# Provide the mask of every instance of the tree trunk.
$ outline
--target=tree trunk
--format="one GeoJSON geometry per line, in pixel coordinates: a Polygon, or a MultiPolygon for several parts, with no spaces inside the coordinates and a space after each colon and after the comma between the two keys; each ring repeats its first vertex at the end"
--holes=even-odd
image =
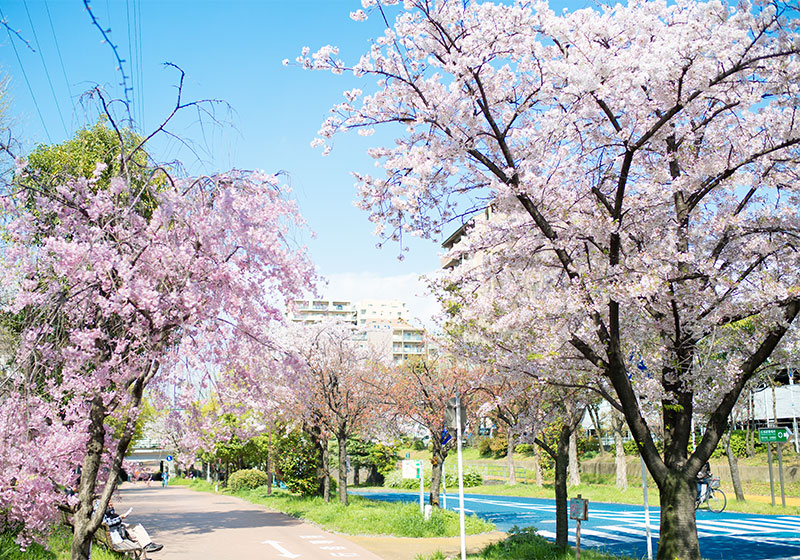
{"type": "Polygon", "coordinates": [[[322,472],[322,484],[323,498],[325,502],[330,502],[330,464],[328,446],[326,440],[320,439],[321,454],[322,462],[321,468],[322,472]]]}
{"type": "MultiPolygon", "coordinates": [[[[88,560],[91,552],[91,543],[95,532],[99,527],[112,494],[116,489],[123,460],[133,436],[136,418],[128,415],[120,437],[115,447],[109,450],[112,459],[105,482],[100,483],[101,489],[98,489],[98,478],[105,442],[106,431],[105,422],[109,412],[102,396],[96,396],[90,403],[87,449],[81,468],[81,473],[79,481],[78,504],[73,520],[73,541],[71,547],[71,560],[88,560]]],[[[131,409],[136,410],[141,403],[144,388],[148,380],[158,370],[159,362],[153,361],[142,376],[132,382],[130,389],[132,397],[131,409]]]]}
{"type": "Polygon", "coordinates": [[[539,448],[537,445],[534,449],[534,458],[535,484],[539,487],[543,487],[543,474],[540,459],[540,453],[539,448]]]}
{"type": "Polygon", "coordinates": [[[429,502],[432,507],[440,508],[440,497],[442,477],[442,468],[447,455],[447,452],[443,445],[434,438],[433,443],[431,462],[432,469],[429,496],[429,502]]]}
{"type": "Polygon", "coordinates": [[[626,463],[622,434],[623,422],[622,418],[615,414],[613,422],[613,426],[616,450],[615,454],[616,476],[616,487],[622,491],[627,490],[628,486],[626,463]]]}
{"type": "Polygon", "coordinates": [[[569,449],[570,431],[566,425],[562,428],[558,443],[555,458],[555,485],[556,519],[556,546],[563,548],[568,547],[568,527],[567,504],[567,474],[569,459],[569,449]]]}
{"type": "Polygon", "coordinates": [[[341,504],[346,505],[348,504],[347,488],[347,451],[346,447],[347,441],[347,435],[345,430],[340,428],[340,429],[337,435],[339,456],[338,483],[338,488],[339,500],[341,504]]]}
{"type": "Polygon", "coordinates": [[[81,469],[79,492],[78,497],[79,503],[73,518],[73,539],[71,547],[71,560],[88,560],[90,553],[93,536],[99,525],[96,515],[93,515],[96,484],[105,438],[104,422],[105,418],[105,411],[101,396],[96,398],[92,401],[90,411],[89,438],[86,452],[81,469]]]}
{"type": "Polygon", "coordinates": [[[268,433],[268,442],[266,458],[266,472],[268,477],[267,484],[267,494],[270,495],[272,494],[272,480],[273,480],[271,456],[272,452],[272,427],[270,426],[268,433]]]}
{"type": "Polygon", "coordinates": [[[569,437],[568,452],[568,460],[569,482],[570,486],[577,486],[581,484],[577,450],[577,434],[574,430],[569,437]]]}
{"type": "Polygon", "coordinates": [[[755,453],[754,444],[754,431],[753,427],[754,419],[754,413],[753,392],[748,390],[747,407],[748,413],[746,437],[745,436],[746,446],[746,453],[748,457],[752,457],[755,453]]]}
{"type": "Polygon", "coordinates": [[[357,462],[352,465],[353,471],[353,481],[354,486],[358,486],[360,483],[360,472],[361,464],[357,462]]]}
{"type": "Polygon", "coordinates": [[[678,471],[670,470],[661,482],[657,481],[660,492],[661,515],[660,520],[660,535],[657,560],[700,560],[700,556],[695,513],[696,485],[695,480],[678,471]]]}
{"type": "Polygon", "coordinates": [[[517,483],[516,476],[514,460],[514,434],[509,429],[508,436],[507,461],[508,473],[509,471],[508,480],[508,485],[513,485],[517,483]]]}
{"type": "Polygon", "coordinates": [[[606,452],[605,446],[603,441],[604,437],[604,433],[600,422],[599,415],[596,405],[588,405],[587,409],[593,424],[598,441],[598,446],[599,456],[604,456],[606,452]]]}
{"type": "Polygon", "coordinates": [[[722,435],[722,439],[728,460],[730,472],[735,494],[737,501],[745,501],[738,468],[738,460],[730,446],[731,433],[729,429],[722,435]]]}

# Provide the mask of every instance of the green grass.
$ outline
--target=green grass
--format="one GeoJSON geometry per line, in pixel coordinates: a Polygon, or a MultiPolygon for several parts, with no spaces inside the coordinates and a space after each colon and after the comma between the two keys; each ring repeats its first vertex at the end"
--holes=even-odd
{"type": "MultiPolygon", "coordinates": [[[[19,547],[15,541],[15,536],[11,534],[0,534],[0,560],[69,560],[72,537],[68,530],[61,528],[50,537],[46,548],[39,544],[33,544],[23,551],[19,547]]],[[[114,552],[110,551],[99,545],[94,545],[92,549],[92,560],[121,560],[123,556],[114,552]]]]}
{"type": "MultiPolygon", "coordinates": [[[[563,549],[557,548],[555,544],[536,534],[533,528],[520,529],[515,528],[510,531],[508,539],[489,545],[477,554],[469,554],[466,558],[474,560],[527,560],[531,559],[544,560],[571,560],[575,558],[575,550],[571,548],[563,549]]],[[[581,549],[581,558],[588,560],[607,560],[612,559],[625,560],[626,557],[608,555],[592,549],[581,549]]],[[[446,560],[446,558],[440,551],[431,555],[418,555],[415,560],[446,560]]]]}
{"type": "MultiPolygon", "coordinates": [[[[327,503],[320,497],[306,498],[299,497],[282,490],[275,490],[268,496],[266,486],[254,490],[234,492],[227,490],[223,492],[256,504],[313,522],[328,530],[353,535],[390,535],[400,537],[438,537],[457,536],[459,532],[458,515],[449,511],[435,510],[430,520],[425,521],[417,503],[394,503],[371,500],[358,496],[349,496],[349,505],[343,506],[334,497],[327,503]]],[[[466,516],[466,534],[477,534],[495,530],[495,526],[474,516],[466,516]]],[[[214,486],[202,480],[178,482],[196,490],[213,492],[214,486]]]]}

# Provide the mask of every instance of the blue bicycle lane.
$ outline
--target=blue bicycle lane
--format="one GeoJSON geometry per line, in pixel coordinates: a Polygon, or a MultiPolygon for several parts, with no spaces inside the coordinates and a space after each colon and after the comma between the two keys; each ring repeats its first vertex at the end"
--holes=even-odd
{"type": "MultiPolygon", "coordinates": [[[[701,555],[704,559],[747,560],[800,560],[800,516],[774,516],[723,512],[717,514],[702,509],[697,511],[697,524],[701,555]]],[[[609,503],[589,502],[589,519],[581,523],[581,547],[599,549],[611,554],[646,559],[647,551],[645,514],[643,506],[609,503]]],[[[465,512],[493,522],[499,530],[507,531],[513,527],[535,527],[538,533],[551,540],[555,540],[555,502],[551,499],[545,499],[469,494],[465,494],[465,512]]],[[[419,494],[407,492],[356,492],[352,493],[372,499],[386,501],[419,501],[419,494]]],[[[660,510],[656,507],[650,507],[650,523],[654,556],[657,549],[660,510]]],[[[447,494],[447,509],[458,510],[458,495],[447,494]]],[[[570,520],[569,538],[571,545],[575,545],[575,522],[570,520]]]]}

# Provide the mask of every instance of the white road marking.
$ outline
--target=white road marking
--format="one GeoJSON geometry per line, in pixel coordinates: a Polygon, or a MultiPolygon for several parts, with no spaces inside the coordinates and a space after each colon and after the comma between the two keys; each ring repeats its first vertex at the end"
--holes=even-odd
{"type": "Polygon", "coordinates": [[[285,548],[277,541],[266,540],[261,543],[264,544],[269,544],[278,551],[278,555],[282,557],[292,559],[300,557],[302,555],[291,553],[285,548]]]}

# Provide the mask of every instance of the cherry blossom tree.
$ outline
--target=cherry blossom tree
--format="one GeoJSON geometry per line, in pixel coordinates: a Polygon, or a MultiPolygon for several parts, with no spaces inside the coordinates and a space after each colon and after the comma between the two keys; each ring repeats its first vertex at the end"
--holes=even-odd
{"type": "Polygon", "coordinates": [[[507,446],[506,462],[509,474],[507,481],[510,485],[516,484],[516,470],[514,460],[514,450],[519,437],[517,432],[526,429],[519,420],[527,414],[532,405],[528,397],[531,388],[529,380],[517,375],[487,375],[476,397],[484,401],[478,408],[478,417],[489,417],[506,426],[508,448],[507,446]]]}
{"type": "Polygon", "coordinates": [[[359,331],[350,323],[338,321],[326,321],[320,323],[305,325],[291,325],[287,333],[287,352],[291,352],[297,357],[295,361],[295,391],[285,393],[293,397],[293,406],[304,423],[309,426],[319,446],[323,461],[323,497],[328,501],[330,489],[328,443],[330,437],[336,437],[338,449],[338,495],[340,503],[347,505],[347,439],[358,433],[367,433],[373,426],[371,420],[376,410],[374,398],[368,387],[379,383],[383,368],[381,357],[368,342],[363,332],[359,331]]]}
{"type": "MultiPolygon", "coordinates": [[[[493,397],[482,405],[481,412],[490,412],[509,426],[509,454],[515,431],[520,438],[533,442],[553,459],[555,465],[556,545],[566,547],[568,542],[567,491],[568,474],[573,462],[577,463],[577,452],[571,449],[590,397],[589,391],[579,386],[567,387],[559,383],[554,383],[531,368],[528,357],[520,358],[519,353],[492,352],[480,351],[486,344],[486,339],[480,339],[476,349],[476,340],[474,334],[466,341],[460,336],[453,339],[459,343],[460,355],[469,356],[476,360],[488,357],[493,366],[494,374],[483,376],[480,392],[488,392],[493,397]],[[525,361],[529,362],[529,369],[525,369],[525,361]],[[510,368],[504,376],[503,368],[510,368]]],[[[507,349],[507,340],[494,340],[495,348],[507,349]]],[[[460,334],[470,333],[476,329],[465,329],[460,334]]],[[[566,370],[563,375],[568,378],[570,372],[566,370]]],[[[509,469],[513,468],[513,462],[509,461],[509,469]]]]}
{"type": "Polygon", "coordinates": [[[574,390],[552,392],[553,386],[545,385],[540,388],[541,405],[529,411],[527,420],[531,423],[528,429],[534,434],[533,441],[553,459],[555,475],[554,482],[556,513],[556,545],[565,549],[568,545],[568,534],[569,528],[567,498],[568,469],[570,461],[570,441],[575,434],[585,413],[585,405],[580,399],[580,391],[574,390]],[[555,428],[555,438],[546,437],[547,423],[555,428]]]}
{"type": "Polygon", "coordinates": [[[125,170],[141,144],[131,152],[119,151],[120,171],[101,186],[99,180],[106,166],[99,163],[92,177],[75,176],[52,185],[39,185],[21,161],[15,183],[8,185],[1,200],[7,218],[4,287],[11,296],[7,310],[25,319],[15,354],[15,367],[4,381],[0,412],[4,443],[0,448],[0,504],[5,525],[24,529],[23,538],[43,534],[54,524],[60,504],[73,511],[73,560],[88,558],[91,540],[115,487],[145,392],[166,382],[180,351],[194,352],[193,359],[226,366],[251,348],[270,344],[273,326],[281,322],[281,301],[300,296],[314,275],[302,251],[291,242],[290,231],[301,224],[296,208],[273,176],[258,172],[237,171],[192,179],[179,179],[162,167],[152,166],[146,182],[132,181],[125,170]],[[71,497],[62,490],[74,488],[78,491],[71,497]]]}
{"type": "MultiPolygon", "coordinates": [[[[496,296],[512,302],[498,328],[535,331],[536,347],[523,352],[560,383],[570,384],[556,363],[576,358],[593,370],[591,386],[622,412],[643,458],[661,493],[660,559],[699,559],[694,510],[694,476],[716,446],[741,389],[781,342],[800,310],[798,232],[798,180],[800,36],[792,5],[782,2],[652,1],[555,14],[545,3],[411,0],[396,8],[397,0],[365,0],[353,18],[398,16],[355,65],[346,65],[332,45],[297,58],[302,66],[376,79],[374,91],[349,90],[320,130],[319,145],[347,129],[367,134],[385,124],[395,143],[369,150],[383,174],[357,173],[360,203],[384,237],[437,237],[453,218],[470,209],[456,203],[492,205],[497,214],[482,231],[455,250],[454,258],[490,251],[482,266],[484,283],[501,274],[526,274],[527,281],[496,296]],[[749,325],[723,363],[703,361],[700,343],[744,319],[749,325]],[[702,417],[707,428],[695,451],[687,453],[693,417],[702,417]],[[652,417],[663,424],[664,454],[657,452],[652,417]]],[[[477,318],[499,303],[477,296],[471,308],[477,318]]]]}
{"type": "Polygon", "coordinates": [[[429,432],[431,439],[431,480],[429,503],[434,507],[440,507],[440,495],[443,464],[449,452],[456,444],[454,434],[449,438],[442,438],[445,427],[445,412],[449,400],[457,394],[467,408],[468,418],[472,413],[473,396],[479,385],[483,373],[481,369],[467,364],[460,364],[451,356],[413,358],[389,368],[385,382],[373,387],[378,399],[386,409],[385,413],[397,427],[415,425],[429,432]]]}

